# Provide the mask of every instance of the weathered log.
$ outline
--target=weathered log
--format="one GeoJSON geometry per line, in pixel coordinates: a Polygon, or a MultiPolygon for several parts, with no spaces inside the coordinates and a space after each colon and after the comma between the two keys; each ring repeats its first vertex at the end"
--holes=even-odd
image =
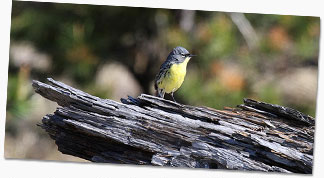
{"type": "Polygon", "coordinates": [[[60,106],[53,114],[49,114],[44,117],[40,125],[55,141],[59,150],[63,153],[79,157],[94,162],[137,164],[197,168],[209,168],[277,172],[312,173],[314,126],[314,118],[291,108],[256,101],[249,99],[244,99],[244,103],[235,108],[227,108],[219,110],[213,108],[184,105],[160,98],[143,94],[135,98],[121,99],[122,103],[96,97],[49,78],[47,84],[37,81],[32,81],[35,92],[50,100],[57,102],[60,106]]]}

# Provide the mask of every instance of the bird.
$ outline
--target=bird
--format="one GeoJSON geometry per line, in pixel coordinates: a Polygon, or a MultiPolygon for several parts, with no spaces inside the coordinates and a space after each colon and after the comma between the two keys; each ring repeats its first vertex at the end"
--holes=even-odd
{"type": "Polygon", "coordinates": [[[170,53],[165,61],[161,66],[159,71],[155,78],[154,85],[154,87],[157,92],[157,96],[163,98],[164,98],[165,93],[166,93],[170,94],[174,102],[176,102],[173,95],[175,91],[177,91],[183,83],[186,73],[187,64],[193,56],[197,56],[189,53],[188,50],[183,47],[179,46],[176,46],[170,53]]]}

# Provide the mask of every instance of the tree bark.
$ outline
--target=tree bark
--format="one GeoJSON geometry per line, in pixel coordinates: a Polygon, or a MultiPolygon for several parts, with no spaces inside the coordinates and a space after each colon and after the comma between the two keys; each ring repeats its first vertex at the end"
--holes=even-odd
{"type": "Polygon", "coordinates": [[[137,164],[179,167],[248,170],[271,172],[289,172],[311,174],[312,170],[314,133],[315,122],[313,118],[298,111],[287,107],[255,101],[250,99],[244,99],[244,103],[235,108],[226,107],[222,110],[205,107],[190,106],[177,103],[150,95],[143,94],[135,98],[129,96],[127,99],[121,99],[122,103],[96,97],[49,78],[47,84],[37,81],[32,81],[35,92],[50,100],[56,102],[60,105],[54,113],[44,116],[40,125],[53,139],[62,153],[79,157],[94,162],[137,164]]]}

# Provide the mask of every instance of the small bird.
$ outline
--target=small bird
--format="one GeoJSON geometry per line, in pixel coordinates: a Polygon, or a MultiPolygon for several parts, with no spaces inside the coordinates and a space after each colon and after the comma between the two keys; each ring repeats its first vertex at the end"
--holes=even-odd
{"type": "Polygon", "coordinates": [[[168,56],[166,60],[161,66],[159,72],[156,76],[154,86],[157,91],[157,96],[164,98],[164,94],[166,93],[171,94],[172,97],[174,102],[176,102],[173,95],[176,90],[181,86],[184,80],[186,74],[186,70],[187,64],[193,55],[188,52],[185,48],[179,46],[175,48],[174,48],[170,54],[168,56]]]}

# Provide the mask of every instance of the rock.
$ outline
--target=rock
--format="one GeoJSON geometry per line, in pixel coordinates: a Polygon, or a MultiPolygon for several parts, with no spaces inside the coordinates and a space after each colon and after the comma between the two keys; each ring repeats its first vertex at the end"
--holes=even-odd
{"type": "Polygon", "coordinates": [[[105,64],[98,70],[95,83],[96,87],[99,88],[100,91],[107,92],[107,96],[111,99],[120,101],[119,100],[120,98],[127,97],[128,95],[132,96],[136,96],[140,94],[142,92],[142,88],[136,80],[132,73],[123,65],[119,63],[114,62],[114,63],[105,64]]]}
{"type": "Polygon", "coordinates": [[[312,104],[312,105],[316,103],[317,90],[318,76],[318,72],[316,68],[312,68],[309,67],[305,68],[298,68],[286,73],[279,79],[277,87],[278,87],[279,91],[286,100],[287,102],[292,103],[303,103],[306,105],[312,104]]]}

